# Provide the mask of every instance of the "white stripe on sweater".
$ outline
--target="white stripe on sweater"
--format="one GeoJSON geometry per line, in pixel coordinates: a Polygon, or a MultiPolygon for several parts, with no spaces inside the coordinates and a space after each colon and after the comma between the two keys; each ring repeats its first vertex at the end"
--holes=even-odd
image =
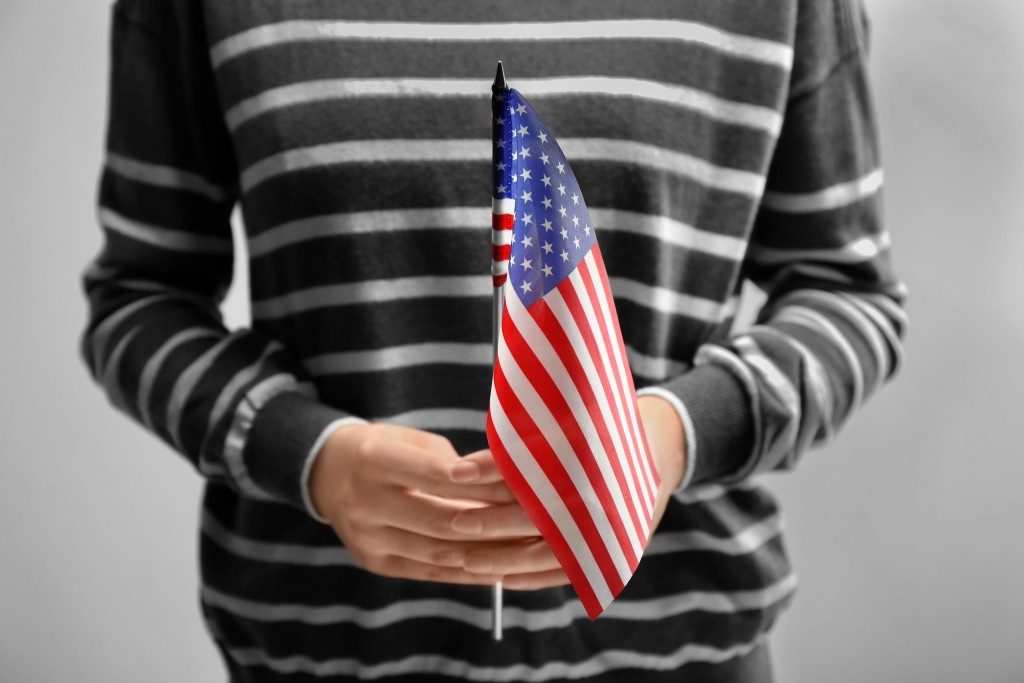
{"type": "Polygon", "coordinates": [[[628,300],[644,308],[674,315],[683,315],[709,322],[721,322],[734,312],[738,301],[738,297],[732,297],[725,303],[699,297],[663,287],[649,285],[633,280],[620,277],[608,277],[614,297],[628,300]]]}
{"type": "Polygon", "coordinates": [[[330,353],[304,359],[303,363],[308,372],[316,376],[365,372],[376,372],[411,367],[440,364],[491,366],[493,353],[491,343],[429,342],[362,350],[330,353]]]}
{"type": "Polygon", "coordinates": [[[688,364],[673,358],[643,354],[627,344],[625,347],[630,367],[634,375],[653,381],[662,381],[680,374],[688,368],[688,364]]]}
{"type": "MultiPolygon", "coordinates": [[[[468,298],[491,298],[494,289],[487,278],[478,275],[460,276],[444,276],[438,275],[362,281],[309,288],[271,298],[253,301],[251,307],[253,319],[265,320],[278,318],[327,307],[435,297],[468,298]]],[[[652,286],[622,277],[608,278],[615,297],[630,301],[642,307],[671,315],[683,315],[710,322],[720,322],[734,312],[739,297],[732,297],[724,303],[702,298],[661,287],[652,286]]]]}
{"type": "MultiPolygon", "coordinates": [[[[637,78],[575,75],[567,78],[521,78],[516,80],[516,88],[533,101],[540,101],[546,98],[584,95],[614,98],[621,97],[654,101],[696,112],[719,122],[744,126],[776,136],[781,126],[781,114],[773,108],[728,100],[695,88],[637,78]]],[[[352,98],[379,97],[435,98],[448,97],[466,97],[483,99],[489,97],[491,81],[483,79],[422,78],[365,79],[358,78],[341,78],[293,83],[267,90],[239,102],[226,111],[225,118],[231,129],[236,129],[248,121],[274,110],[311,103],[352,98]]]]}
{"type": "Polygon", "coordinates": [[[170,166],[146,162],[109,151],[106,155],[106,165],[108,169],[120,176],[139,183],[200,194],[215,202],[223,202],[228,194],[225,188],[208,181],[199,174],[170,166]]]}
{"type": "MultiPolygon", "coordinates": [[[[440,364],[453,364],[486,367],[492,366],[492,345],[487,343],[425,342],[421,343],[327,353],[305,359],[303,363],[307,371],[314,376],[337,375],[364,372],[380,372],[440,364]]],[[[643,354],[626,344],[626,350],[630,366],[635,375],[653,380],[663,380],[681,373],[689,366],[685,363],[671,358],[643,354]]]]}
{"type": "Polygon", "coordinates": [[[375,421],[391,423],[426,430],[464,430],[484,433],[486,424],[486,411],[447,407],[433,408],[417,409],[397,414],[371,418],[375,421]]]}
{"type": "Polygon", "coordinates": [[[210,50],[211,62],[215,67],[248,52],[286,43],[331,40],[383,40],[485,42],[501,41],[516,42],[635,39],[647,42],[651,40],[676,41],[701,44],[731,55],[788,69],[793,59],[792,47],[784,43],[743,35],[698,22],[654,19],[613,19],[599,20],[498,23],[477,22],[455,23],[427,22],[376,22],[296,20],[262,25],[237,33],[218,42],[210,50]]]}
{"type": "Polygon", "coordinates": [[[645,552],[645,556],[653,556],[684,552],[716,552],[732,556],[752,553],[781,533],[782,529],[781,516],[774,515],[756,522],[730,537],[719,537],[702,530],[662,532],[653,535],[650,544],[645,552]]]}
{"type": "Polygon", "coordinates": [[[185,407],[193,392],[200,382],[205,372],[213,366],[217,359],[231,344],[240,338],[240,333],[235,333],[221,338],[195,358],[177,377],[171,390],[166,409],[166,428],[174,444],[181,450],[182,446],[181,420],[185,412],[185,407]]]}
{"type": "Polygon", "coordinates": [[[837,184],[814,192],[798,193],[766,191],[762,199],[762,206],[774,211],[786,213],[810,213],[831,210],[852,204],[875,194],[883,185],[883,169],[876,169],[859,178],[837,184]]]}
{"type": "Polygon", "coordinates": [[[773,434],[772,444],[786,454],[793,454],[798,440],[801,417],[806,417],[803,413],[799,394],[790,379],[762,349],[748,333],[734,338],[732,342],[745,364],[755,372],[763,384],[767,386],[767,391],[762,391],[763,396],[773,398],[784,406],[785,414],[776,417],[778,428],[777,433],[773,434]]]}
{"type": "Polygon", "coordinates": [[[137,241],[146,243],[166,250],[190,253],[217,255],[232,255],[233,247],[230,235],[220,236],[198,234],[174,229],[130,219],[108,208],[101,207],[98,212],[99,221],[107,229],[137,241]]]}
{"type": "Polygon", "coordinates": [[[147,427],[152,429],[152,425],[150,402],[156,379],[163,367],[164,363],[171,353],[185,343],[198,339],[220,336],[222,333],[214,329],[195,326],[178,331],[165,341],[148,359],[140,375],[139,386],[137,393],[137,404],[141,422],[147,427]]]}
{"type": "MultiPolygon", "coordinates": [[[[874,382],[870,388],[866,388],[868,395],[881,387],[889,373],[889,356],[885,339],[871,317],[864,313],[862,309],[844,299],[836,293],[819,290],[800,289],[789,293],[781,299],[780,306],[786,306],[793,302],[804,302],[817,309],[826,309],[834,315],[843,319],[851,326],[856,329],[872,353],[875,366],[874,382]]],[[[865,383],[869,380],[865,374],[865,383]]]]}
{"type": "Polygon", "coordinates": [[[361,281],[357,282],[329,285],[300,290],[268,299],[253,301],[251,310],[254,319],[270,319],[326,307],[432,297],[485,298],[490,299],[494,288],[488,278],[479,275],[467,276],[442,276],[438,275],[361,281]]]}
{"type": "MultiPolygon", "coordinates": [[[[492,153],[490,142],[485,139],[409,139],[389,138],[378,140],[349,140],[291,149],[271,155],[245,168],[241,174],[241,186],[246,192],[270,179],[291,172],[343,164],[364,164],[426,162],[434,163],[491,161],[492,153]]],[[[561,138],[559,143],[566,157],[573,163],[592,160],[622,163],[668,173],[690,179],[706,187],[745,195],[753,199],[761,195],[765,177],[756,173],[719,166],[695,156],[660,146],[623,139],[593,138],[561,138]]]]}
{"type": "Polygon", "coordinates": [[[265,378],[249,390],[236,407],[231,426],[226,434],[222,452],[222,458],[233,481],[244,494],[262,500],[274,500],[270,494],[252,480],[243,455],[250,431],[259,409],[274,397],[287,392],[296,392],[307,393],[291,374],[279,373],[265,378]]]}
{"type": "Polygon", "coordinates": [[[91,349],[91,368],[97,379],[103,376],[105,364],[108,357],[107,348],[111,337],[120,324],[137,312],[151,305],[173,298],[166,294],[155,294],[137,299],[116,309],[100,322],[91,332],[88,338],[91,349]]]}
{"type": "Polygon", "coordinates": [[[129,345],[142,330],[144,324],[139,324],[122,336],[113,350],[105,366],[101,382],[108,395],[111,404],[121,409],[127,410],[128,406],[124,394],[120,376],[123,357],[129,345]]]}
{"type": "MultiPolygon", "coordinates": [[[[380,608],[370,609],[343,604],[317,605],[257,601],[230,595],[205,585],[201,592],[202,599],[209,604],[250,620],[265,622],[295,621],[309,625],[352,624],[367,630],[383,628],[412,619],[420,618],[453,620],[484,630],[490,630],[491,610],[445,599],[417,599],[401,600],[380,608]]],[[[655,621],[697,610],[723,614],[730,614],[746,610],[767,608],[788,596],[796,587],[795,575],[788,574],[777,582],[758,589],[731,591],[690,591],[642,600],[621,599],[614,601],[602,615],[601,620],[655,621]]],[[[586,618],[581,602],[573,600],[550,609],[529,610],[508,604],[504,610],[506,628],[520,628],[532,632],[569,627],[574,621],[586,618]]]]}
{"type": "Polygon", "coordinates": [[[802,360],[804,367],[804,375],[803,380],[807,382],[811,395],[811,404],[804,406],[804,411],[816,410],[821,417],[816,426],[824,433],[819,439],[813,432],[807,436],[816,443],[823,443],[832,439],[835,432],[833,417],[834,408],[832,388],[829,377],[820,359],[801,341],[777,328],[766,325],[754,325],[748,331],[753,338],[769,337],[790,347],[802,360]]]}
{"type": "Polygon", "coordinates": [[[812,247],[808,248],[774,248],[751,242],[748,252],[749,259],[757,264],[774,265],[796,262],[815,261],[844,264],[854,264],[876,259],[883,250],[890,248],[890,239],[888,231],[879,234],[865,235],[854,239],[847,243],[837,247],[827,248],[812,247]]]}
{"type": "Polygon", "coordinates": [[[788,305],[783,307],[772,317],[773,321],[794,323],[815,332],[835,347],[846,361],[852,385],[852,399],[845,416],[840,418],[842,422],[861,404],[865,396],[865,377],[858,356],[848,341],[831,320],[817,309],[796,305],[788,305]]]}
{"type": "Polygon", "coordinates": [[[888,348],[893,354],[893,361],[885,365],[887,376],[891,376],[898,372],[902,364],[903,354],[902,344],[897,331],[891,320],[878,309],[870,300],[849,292],[837,292],[836,294],[848,301],[859,309],[872,320],[877,329],[885,338],[888,348]]]}
{"type": "MultiPolygon", "coordinates": [[[[315,216],[294,220],[264,230],[248,239],[248,249],[251,258],[262,257],[284,247],[318,238],[424,230],[463,230],[474,232],[491,223],[491,213],[484,207],[445,207],[349,212],[315,216]]],[[[743,239],[700,229],[670,217],[608,208],[588,208],[598,234],[620,232],[640,235],[673,246],[706,253],[736,261],[742,259],[747,246],[743,239]]]]}
{"type": "Polygon", "coordinates": [[[622,669],[672,670],[690,662],[718,663],[748,654],[760,644],[763,636],[759,636],[752,641],[721,648],[688,642],[669,655],[646,654],[622,649],[606,650],[588,659],[577,662],[554,661],[538,666],[519,664],[502,667],[477,666],[466,661],[435,654],[414,655],[395,661],[369,664],[353,658],[342,658],[326,660],[313,660],[303,655],[284,657],[273,657],[258,648],[229,648],[226,653],[242,666],[261,666],[280,673],[304,673],[316,676],[332,676],[350,674],[369,680],[409,674],[431,675],[439,674],[470,681],[520,681],[530,683],[587,678],[622,669]]]}
{"type": "Polygon", "coordinates": [[[222,386],[211,410],[208,417],[206,431],[208,435],[227,411],[238,392],[243,386],[258,376],[268,357],[276,351],[280,351],[284,348],[276,341],[270,340],[258,358],[249,365],[236,372],[229,381],[222,386]]]}

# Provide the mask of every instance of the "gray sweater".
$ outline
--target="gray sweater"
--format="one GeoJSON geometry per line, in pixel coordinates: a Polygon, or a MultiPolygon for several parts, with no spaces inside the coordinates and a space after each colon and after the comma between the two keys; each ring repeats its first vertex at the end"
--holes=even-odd
{"type": "Polygon", "coordinates": [[[81,354],[112,403],[183,454],[206,480],[200,535],[203,615],[235,680],[411,676],[411,680],[638,680],[761,680],[765,669],[751,658],[795,588],[774,499],[755,482],[759,472],[792,468],[811,446],[825,442],[900,366],[904,290],[891,266],[889,237],[881,221],[877,137],[866,74],[866,19],[855,0],[766,2],[744,0],[630,1],[293,0],[285,2],[121,0],[114,5],[107,156],[98,197],[105,244],[83,277],[90,313],[81,354]],[[497,59],[557,135],[586,197],[608,272],[636,385],[671,399],[683,417],[693,471],[671,502],[634,579],[605,614],[591,624],[570,588],[508,593],[504,642],[489,639],[489,590],[382,578],[359,568],[328,526],[315,519],[306,488],[312,457],[332,428],[354,418],[395,422],[442,433],[463,453],[485,447],[485,415],[490,385],[490,82],[497,59]],[[217,309],[231,279],[234,248],[249,254],[252,325],[230,332],[217,309]],[[735,319],[743,283],[756,283],[767,295],[752,325],[735,319]],[[247,244],[232,245],[229,217],[239,202],[247,244]]]}

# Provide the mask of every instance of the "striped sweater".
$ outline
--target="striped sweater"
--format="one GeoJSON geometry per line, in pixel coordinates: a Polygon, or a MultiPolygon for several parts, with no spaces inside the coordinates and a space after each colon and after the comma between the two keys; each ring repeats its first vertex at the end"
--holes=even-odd
{"type": "Polygon", "coordinates": [[[775,500],[755,482],[759,472],[792,468],[810,447],[825,442],[899,367],[906,320],[880,212],[881,174],[866,69],[867,23],[856,0],[691,0],[465,2],[457,0],[120,0],[114,4],[107,152],[98,196],[105,244],[83,277],[90,313],[80,352],[111,403],[180,452],[206,480],[200,534],[201,610],[234,681],[407,677],[411,680],[679,680],[761,680],[761,642],[795,590],[775,500]],[[583,189],[602,248],[636,384],[673,401],[683,418],[693,472],[673,498],[634,579],[603,617],[590,623],[569,588],[507,593],[504,642],[490,640],[488,589],[382,578],[361,569],[311,508],[307,486],[311,461],[331,428],[357,417],[438,431],[464,453],[485,447],[485,413],[490,385],[490,82],[497,59],[557,135],[583,189]],[[230,283],[234,248],[248,251],[252,321],[250,328],[226,330],[217,307],[230,283]],[[737,302],[745,282],[756,283],[767,295],[752,325],[736,325],[737,302]],[[229,218],[240,203],[247,243],[233,246],[229,218]]]}

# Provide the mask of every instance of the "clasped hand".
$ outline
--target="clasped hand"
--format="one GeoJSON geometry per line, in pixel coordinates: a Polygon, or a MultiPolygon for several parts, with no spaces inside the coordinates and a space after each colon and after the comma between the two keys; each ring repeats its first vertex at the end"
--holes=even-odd
{"type": "MultiPolygon", "coordinates": [[[[536,589],[563,585],[569,581],[546,542],[504,481],[488,449],[461,457],[445,437],[416,429],[383,423],[348,424],[334,430],[316,457],[310,476],[310,492],[314,508],[325,518],[357,562],[368,571],[389,577],[460,584],[488,585],[500,580],[508,589],[536,589]]],[[[661,520],[669,494],[680,481],[686,448],[666,447],[666,440],[683,439],[671,407],[641,405],[641,414],[662,480],[651,529],[661,520]],[[669,420],[667,432],[659,423],[659,417],[669,420]]]]}

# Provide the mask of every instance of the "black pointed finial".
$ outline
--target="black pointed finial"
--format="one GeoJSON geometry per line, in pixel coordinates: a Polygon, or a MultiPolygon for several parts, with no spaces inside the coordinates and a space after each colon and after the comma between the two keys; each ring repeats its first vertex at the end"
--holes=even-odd
{"type": "Polygon", "coordinates": [[[492,91],[497,92],[507,88],[502,63],[499,59],[494,82],[492,86],[492,91]]]}

